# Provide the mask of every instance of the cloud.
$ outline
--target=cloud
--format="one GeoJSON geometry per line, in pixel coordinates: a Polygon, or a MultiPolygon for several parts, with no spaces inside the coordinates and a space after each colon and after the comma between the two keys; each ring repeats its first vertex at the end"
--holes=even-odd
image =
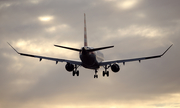
{"type": "Polygon", "coordinates": [[[53,17],[52,16],[42,16],[38,18],[40,21],[46,21],[44,22],[49,21],[53,20],[53,17]]]}
{"type": "MultiPolygon", "coordinates": [[[[123,9],[131,9],[132,8],[137,4],[138,0],[125,0],[119,3],[118,4],[119,7],[123,9]]],[[[139,0],[139,1],[140,1],[141,0],[139,0]]]]}
{"type": "Polygon", "coordinates": [[[179,67],[179,57],[180,53],[179,48],[180,35],[179,10],[179,0],[175,0],[171,1],[167,0],[152,1],[124,0],[101,0],[91,1],[77,0],[73,1],[69,0],[62,1],[56,0],[51,1],[47,0],[33,0],[28,1],[16,0],[13,1],[9,0],[4,1],[0,0],[0,7],[1,13],[0,17],[1,21],[0,28],[0,76],[0,107],[12,108],[10,107],[25,108],[33,107],[40,108],[53,107],[55,108],[62,107],[66,108],[71,107],[93,107],[114,108],[121,107],[125,108],[134,107],[141,108],[163,107],[167,108],[180,106],[179,67]],[[72,73],[65,71],[65,63],[57,63],[46,60],[39,61],[38,59],[20,56],[5,42],[9,41],[19,52],[69,59],[78,60],[79,56],[77,52],[67,50],[54,47],[53,45],[57,44],[77,48],[83,47],[83,14],[86,13],[87,19],[87,27],[88,45],[95,47],[110,45],[115,45],[115,48],[102,51],[106,60],[121,59],[161,54],[173,43],[173,47],[161,58],[147,61],[127,63],[124,65],[120,64],[121,69],[119,73],[114,73],[110,71],[110,78],[102,77],[103,67],[98,71],[99,79],[93,79],[94,70],[87,70],[82,67],[78,68],[80,72],[80,77],[72,77],[72,73]]]}

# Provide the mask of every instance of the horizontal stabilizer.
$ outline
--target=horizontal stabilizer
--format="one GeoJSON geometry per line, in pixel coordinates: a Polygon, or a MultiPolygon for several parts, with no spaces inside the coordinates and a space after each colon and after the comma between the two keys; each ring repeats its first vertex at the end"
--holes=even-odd
{"type": "Polygon", "coordinates": [[[63,48],[72,50],[77,51],[79,51],[80,53],[81,49],[72,48],[63,46],[55,45],[54,46],[63,48]]]}
{"type": "Polygon", "coordinates": [[[87,51],[91,52],[92,51],[96,51],[105,49],[115,47],[113,46],[108,46],[106,47],[102,47],[98,48],[88,49],[87,51]]]}

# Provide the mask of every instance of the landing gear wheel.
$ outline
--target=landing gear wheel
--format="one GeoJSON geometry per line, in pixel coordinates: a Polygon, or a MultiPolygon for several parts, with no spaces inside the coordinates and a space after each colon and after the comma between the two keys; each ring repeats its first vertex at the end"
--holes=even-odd
{"type": "Polygon", "coordinates": [[[98,78],[98,75],[94,75],[94,78],[98,78]]]}
{"type": "Polygon", "coordinates": [[[97,69],[95,69],[95,73],[94,78],[98,78],[97,71],[98,73],[97,69]]]}
{"type": "Polygon", "coordinates": [[[103,78],[105,75],[105,71],[103,71],[103,78]]]}
{"type": "Polygon", "coordinates": [[[79,76],[79,71],[73,71],[72,74],[74,77],[75,75],[79,76]]]}
{"type": "Polygon", "coordinates": [[[79,71],[78,72],[77,70],[76,75],[79,76],[79,71]]]}
{"type": "Polygon", "coordinates": [[[75,67],[72,73],[73,76],[77,75],[78,77],[79,75],[79,70],[76,69],[80,66],[76,65],[75,66],[75,67]]]}
{"type": "Polygon", "coordinates": [[[104,66],[105,70],[104,72],[103,70],[103,78],[106,74],[107,76],[108,78],[109,76],[109,71],[106,70],[110,67],[111,67],[111,65],[107,66],[107,65],[104,66]]]}
{"type": "Polygon", "coordinates": [[[106,74],[107,76],[108,78],[109,76],[109,72],[108,70],[106,74]]]}
{"type": "Polygon", "coordinates": [[[74,70],[72,73],[72,74],[74,77],[76,73],[75,72],[74,70]]]}
{"type": "Polygon", "coordinates": [[[109,76],[109,71],[105,71],[107,72],[103,71],[103,78],[106,74],[108,78],[109,76]]]}

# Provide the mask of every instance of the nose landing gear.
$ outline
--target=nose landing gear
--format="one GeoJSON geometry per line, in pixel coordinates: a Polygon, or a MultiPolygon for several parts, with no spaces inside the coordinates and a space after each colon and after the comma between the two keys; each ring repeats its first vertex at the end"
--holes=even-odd
{"type": "Polygon", "coordinates": [[[98,78],[97,71],[98,73],[97,69],[95,69],[95,73],[94,78],[98,78]]]}

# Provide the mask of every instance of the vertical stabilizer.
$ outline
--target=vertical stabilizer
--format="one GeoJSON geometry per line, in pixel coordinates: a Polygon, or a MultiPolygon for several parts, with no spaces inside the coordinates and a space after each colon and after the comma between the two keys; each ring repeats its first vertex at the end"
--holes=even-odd
{"type": "Polygon", "coordinates": [[[86,16],[84,12],[84,46],[87,46],[87,37],[86,24],[86,16]]]}

